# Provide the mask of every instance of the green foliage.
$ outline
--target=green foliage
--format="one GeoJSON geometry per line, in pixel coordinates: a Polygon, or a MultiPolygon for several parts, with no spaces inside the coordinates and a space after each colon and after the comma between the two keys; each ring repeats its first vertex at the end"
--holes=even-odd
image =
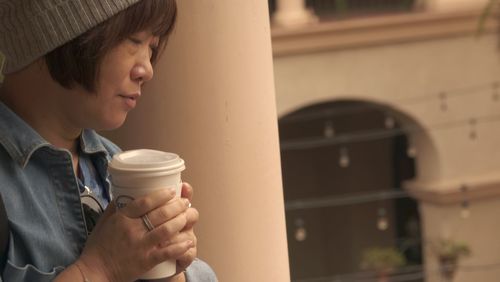
{"type": "Polygon", "coordinates": [[[340,13],[344,13],[348,11],[348,5],[346,0],[335,0],[335,7],[339,14],[340,13]]]}
{"type": "Polygon", "coordinates": [[[364,251],[363,254],[361,264],[361,268],[366,270],[381,271],[390,271],[398,267],[406,266],[406,260],[402,253],[395,248],[385,247],[373,247],[364,251]]]}
{"type": "Polygon", "coordinates": [[[467,243],[460,241],[456,241],[449,239],[443,239],[438,242],[438,243],[436,247],[436,252],[439,257],[442,258],[457,259],[461,257],[465,257],[470,255],[471,251],[467,243]]]}
{"type": "Polygon", "coordinates": [[[478,28],[476,34],[476,35],[480,35],[482,32],[484,28],[484,24],[485,24],[487,18],[492,15],[493,12],[496,7],[497,9],[499,2],[499,0],[489,0],[481,15],[479,19],[478,28]]]}

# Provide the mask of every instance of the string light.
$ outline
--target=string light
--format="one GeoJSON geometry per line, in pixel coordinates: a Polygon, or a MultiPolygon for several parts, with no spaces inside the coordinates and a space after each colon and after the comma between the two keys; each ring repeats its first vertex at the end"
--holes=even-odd
{"type": "Polygon", "coordinates": [[[387,114],[384,121],[384,125],[386,129],[393,129],[395,126],[395,120],[392,116],[388,115],[387,114]]]}
{"type": "Polygon", "coordinates": [[[469,202],[467,194],[468,188],[466,185],[462,185],[461,188],[460,187],[463,197],[463,199],[461,205],[461,211],[460,213],[462,218],[465,219],[469,218],[470,216],[469,202]]]}
{"type": "Polygon", "coordinates": [[[472,118],[469,120],[470,130],[469,137],[471,140],[475,140],[477,137],[476,125],[477,123],[476,119],[472,118]]]}
{"type": "Polygon", "coordinates": [[[342,147],[340,148],[339,159],[339,166],[343,168],[345,168],[349,167],[350,163],[350,159],[348,150],[346,147],[342,147]]]}
{"type": "Polygon", "coordinates": [[[499,95],[500,97],[499,93],[500,83],[498,82],[494,82],[493,85],[493,89],[492,100],[496,102],[497,101],[499,100],[499,95]]]}
{"type": "Polygon", "coordinates": [[[410,195],[405,191],[398,188],[392,188],[387,190],[357,194],[337,195],[325,196],[317,198],[312,198],[304,200],[294,200],[285,202],[285,211],[290,211],[310,209],[336,207],[369,203],[387,200],[392,200],[402,198],[410,198],[410,195]]]}
{"type": "Polygon", "coordinates": [[[469,138],[477,138],[476,126],[481,123],[485,123],[500,122],[500,114],[496,114],[494,115],[490,115],[458,120],[454,120],[433,125],[429,125],[426,129],[416,126],[407,126],[391,129],[385,129],[367,130],[358,132],[338,134],[338,133],[333,137],[327,139],[323,137],[319,138],[309,138],[289,140],[282,140],[280,143],[280,147],[281,151],[315,148],[317,147],[355,143],[378,140],[411,134],[426,133],[432,131],[445,130],[460,127],[467,125],[470,129],[475,128],[471,137],[470,133],[473,131],[469,130],[469,138]]]}
{"type": "MultiPolygon", "coordinates": [[[[423,103],[428,103],[431,101],[435,101],[436,97],[441,101],[444,99],[446,107],[448,99],[469,95],[486,94],[491,95],[492,88],[497,91],[500,91],[500,81],[495,80],[495,81],[473,85],[461,88],[449,89],[429,94],[410,97],[396,98],[392,99],[392,103],[403,104],[406,106],[410,106],[423,103]]],[[[311,120],[329,118],[336,116],[343,116],[343,115],[360,113],[380,108],[370,105],[359,105],[353,106],[351,105],[336,109],[325,109],[307,113],[294,114],[280,118],[280,123],[285,123],[309,121],[311,120]]],[[[500,99],[500,92],[497,93],[500,99]]]]}
{"type": "Polygon", "coordinates": [[[335,130],[333,124],[334,123],[330,120],[329,120],[325,122],[324,131],[323,129],[323,134],[325,138],[331,138],[335,136],[335,130]]]}
{"type": "Polygon", "coordinates": [[[447,97],[446,92],[441,92],[440,94],[439,92],[440,106],[441,111],[447,111],[448,107],[447,102],[447,97]]]}
{"type": "Polygon", "coordinates": [[[385,209],[386,208],[379,208],[378,210],[377,229],[381,231],[383,231],[387,230],[389,226],[389,222],[387,217],[387,213],[385,209]]]}
{"type": "Polygon", "coordinates": [[[408,147],[406,152],[408,157],[413,158],[415,158],[417,154],[417,151],[415,147],[413,146],[409,146],[411,147],[408,147]]]}
{"type": "Polygon", "coordinates": [[[294,223],[296,228],[295,229],[295,234],[294,234],[296,241],[301,242],[305,241],[307,237],[307,231],[304,226],[305,224],[304,220],[301,218],[297,218],[294,223]]]}
{"type": "Polygon", "coordinates": [[[417,155],[417,150],[413,140],[411,137],[408,137],[407,140],[406,153],[407,157],[415,159],[417,155]]]}

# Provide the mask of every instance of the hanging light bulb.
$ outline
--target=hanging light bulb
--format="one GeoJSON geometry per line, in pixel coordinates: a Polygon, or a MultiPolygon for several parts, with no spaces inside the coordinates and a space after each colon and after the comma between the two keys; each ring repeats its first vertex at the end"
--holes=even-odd
{"type": "Polygon", "coordinates": [[[407,156],[411,158],[415,158],[417,154],[417,150],[410,136],[408,136],[407,139],[407,143],[406,152],[407,156]]]}
{"type": "Polygon", "coordinates": [[[294,236],[295,236],[296,241],[301,242],[305,241],[307,237],[307,231],[304,226],[304,220],[300,218],[299,218],[295,220],[295,227],[296,227],[294,236]]]}
{"type": "Polygon", "coordinates": [[[463,199],[461,205],[461,210],[460,214],[463,219],[466,219],[470,217],[470,213],[469,202],[467,194],[468,188],[464,183],[460,188],[463,196],[463,199]]]}
{"type": "Polygon", "coordinates": [[[469,137],[471,140],[475,140],[477,137],[476,125],[477,123],[476,119],[472,118],[469,120],[470,130],[469,137]]]}
{"type": "Polygon", "coordinates": [[[407,151],[406,152],[408,157],[413,158],[415,158],[417,154],[417,152],[416,148],[412,145],[407,147],[407,151]]]}
{"type": "Polygon", "coordinates": [[[440,109],[443,111],[447,111],[448,107],[447,102],[447,96],[445,92],[441,92],[439,95],[440,103],[440,109]]]}
{"type": "Polygon", "coordinates": [[[349,167],[350,163],[350,159],[348,151],[349,150],[345,147],[343,147],[341,148],[340,149],[339,166],[343,168],[345,168],[349,167]]]}
{"type": "Polygon", "coordinates": [[[470,217],[470,212],[469,205],[468,201],[463,201],[462,204],[462,206],[460,214],[463,219],[466,219],[470,217]]]}
{"type": "Polygon", "coordinates": [[[379,231],[384,231],[388,229],[389,225],[388,219],[387,217],[385,208],[379,208],[378,210],[377,229],[381,230],[379,231]]]}
{"type": "Polygon", "coordinates": [[[388,115],[386,115],[384,122],[385,128],[388,129],[393,129],[395,125],[395,120],[392,116],[388,115]]]}
{"type": "Polygon", "coordinates": [[[334,130],[333,122],[329,120],[325,122],[325,124],[323,132],[324,137],[329,138],[330,138],[334,137],[335,133],[335,128],[334,130]]]}
{"type": "Polygon", "coordinates": [[[500,84],[498,81],[493,83],[493,87],[492,100],[494,101],[498,101],[499,99],[499,95],[500,97],[499,92],[500,84]]]}

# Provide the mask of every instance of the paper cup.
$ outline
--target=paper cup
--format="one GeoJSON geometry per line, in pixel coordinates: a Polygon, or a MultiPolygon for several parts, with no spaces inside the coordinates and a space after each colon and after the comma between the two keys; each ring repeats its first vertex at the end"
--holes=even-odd
{"type": "MultiPolygon", "coordinates": [[[[147,149],[134,150],[127,151],[114,155],[112,160],[108,166],[108,170],[111,176],[111,190],[112,196],[118,208],[122,208],[135,198],[150,194],[163,189],[175,188],[176,196],[180,196],[182,183],[181,178],[181,173],[185,168],[184,162],[177,154],[147,149]]],[[[139,278],[142,279],[159,279],[168,277],[174,275],[176,271],[176,260],[169,260],[159,264],[139,278]]]]}

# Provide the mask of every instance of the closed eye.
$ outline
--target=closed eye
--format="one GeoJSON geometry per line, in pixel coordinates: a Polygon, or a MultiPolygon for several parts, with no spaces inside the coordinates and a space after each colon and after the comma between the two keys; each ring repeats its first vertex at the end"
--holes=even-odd
{"type": "Polygon", "coordinates": [[[134,38],[129,38],[130,41],[135,44],[138,45],[142,44],[142,40],[141,40],[134,38]]]}

